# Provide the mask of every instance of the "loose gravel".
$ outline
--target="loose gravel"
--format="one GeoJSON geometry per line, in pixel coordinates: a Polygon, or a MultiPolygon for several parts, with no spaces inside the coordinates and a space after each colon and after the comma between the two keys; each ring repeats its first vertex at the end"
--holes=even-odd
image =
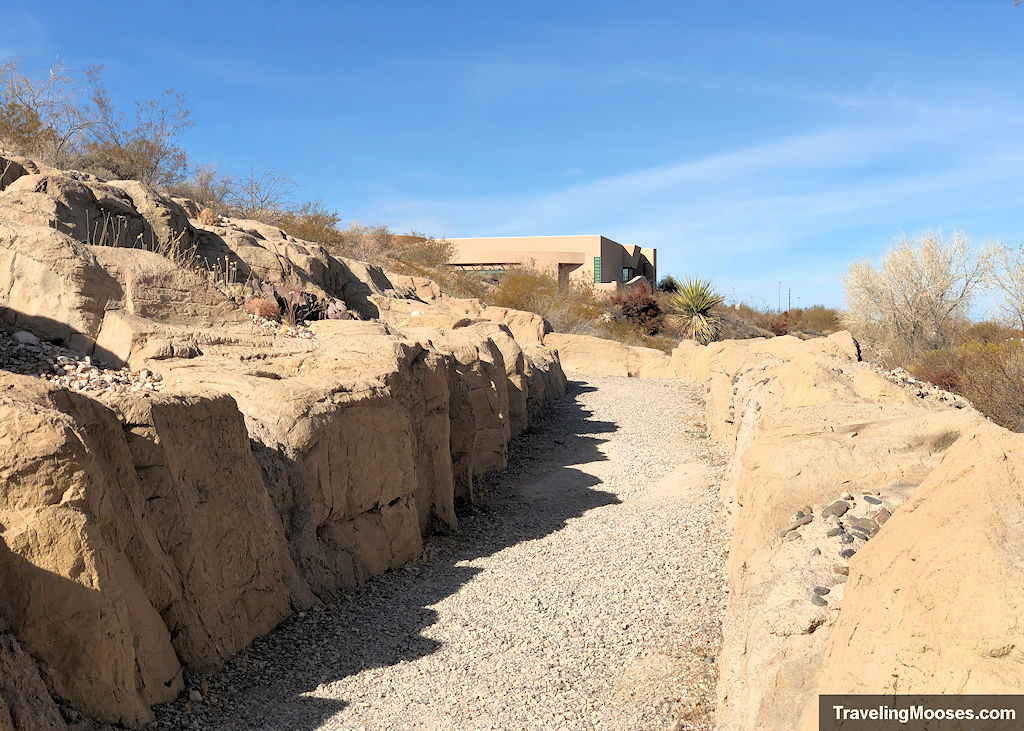
{"type": "Polygon", "coordinates": [[[43,341],[27,331],[19,331],[10,335],[0,332],[0,369],[23,375],[35,376],[73,391],[87,393],[93,396],[106,392],[155,392],[163,389],[162,376],[145,369],[111,368],[95,362],[85,354],[43,341]]]}
{"type": "Polygon", "coordinates": [[[187,676],[189,687],[178,702],[158,709],[157,728],[173,729],[711,729],[726,590],[725,561],[729,537],[717,487],[724,471],[725,455],[705,437],[700,389],[685,382],[606,378],[571,383],[567,396],[513,445],[509,469],[487,481],[485,503],[462,515],[457,532],[431,538],[418,564],[378,577],[333,606],[294,616],[269,635],[256,641],[214,677],[187,676]],[[708,480],[674,476],[705,472],[708,480]],[[698,465],[669,476],[678,465],[698,465]]]}

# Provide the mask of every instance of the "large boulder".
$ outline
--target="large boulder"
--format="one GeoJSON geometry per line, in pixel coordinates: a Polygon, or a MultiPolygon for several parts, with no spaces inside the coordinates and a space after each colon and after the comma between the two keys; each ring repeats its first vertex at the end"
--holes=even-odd
{"type": "Polygon", "coordinates": [[[99,333],[108,304],[121,298],[123,293],[119,284],[99,263],[89,249],[69,236],[44,226],[22,225],[0,220],[0,319],[20,329],[30,329],[48,339],[62,342],[72,349],[90,352],[99,333]]]}
{"type": "Polygon", "coordinates": [[[1021,457],[1024,439],[990,425],[961,399],[932,388],[890,376],[859,360],[859,347],[847,333],[803,342],[795,338],[718,343],[705,347],[683,342],[673,354],[673,370],[705,381],[708,434],[736,450],[722,496],[732,509],[735,534],[729,556],[729,598],[720,663],[717,720],[722,729],[817,727],[817,693],[906,693],[1009,692],[1020,684],[1022,664],[1011,637],[1022,607],[1010,588],[1024,581],[1020,561],[1021,457]],[[815,587],[827,589],[827,600],[816,595],[815,587]]]}
{"type": "Polygon", "coordinates": [[[657,349],[626,345],[612,340],[591,336],[552,332],[544,337],[544,344],[558,351],[562,367],[570,371],[588,375],[648,378],[669,378],[673,376],[670,355],[657,349]]]}
{"type": "Polygon", "coordinates": [[[49,227],[66,234],[81,243],[109,246],[134,246],[141,244],[146,228],[146,221],[134,207],[129,196],[120,189],[101,183],[84,182],[73,177],[54,172],[21,176],[0,193],[0,217],[22,224],[49,227]]]}
{"type": "MultiPolygon", "coordinates": [[[[974,426],[945,451],[941,461],[886,524],[885,529],[850,561],[850,578],[841,611],[827,643],[819,679],[812,692],[844,694],[1015,694],[1024,686],[1024,649],[1021,645],[1020,621],[1024,613],[1024,595],[1020,590],[1024,577],[1024,437],[987,424],[974,426]]],[[[804,728],[817,728],[816,699],[806,700],[804,728]]]]}

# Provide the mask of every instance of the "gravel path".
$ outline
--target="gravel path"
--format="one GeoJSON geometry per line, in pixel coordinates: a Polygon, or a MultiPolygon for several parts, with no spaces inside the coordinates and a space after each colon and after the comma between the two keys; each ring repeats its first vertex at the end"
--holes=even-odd
{"type": "Polygon", "coordinates": [[[178,702],[158,710],[160,728],[287,729],[679,729],[711,728],[721,619],[726,602],[725,555],[729,541],[716,485],[724,470],[725,456],[705,437],[699,388],[684,382],[605,378],[572,383],[568,395],[514,445],[510,469],[490,481],[485,505],[461,517],[458,532],[430,539],[422,564],[378,577],[333,607],[293,617],[272,634],[255,642],[223,671],[205,681],[206,699],[195,703],[178,702]]]}

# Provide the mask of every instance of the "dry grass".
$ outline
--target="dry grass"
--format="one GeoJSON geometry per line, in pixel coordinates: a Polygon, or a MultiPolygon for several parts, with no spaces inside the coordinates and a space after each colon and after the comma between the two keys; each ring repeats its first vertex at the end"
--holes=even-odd
{"type": "Polygon", "coordinates": [[[999,323],[991,322],[980,322],[967,327],[959,334],[956,345],[950,348],[926,351],[907,367],[917,377],[965,397],[980,411],[997,423],[1013,431],[1024,432],[1024,344],[1022,331],[999,323]]]}
{"type": "Polygon", "coordinates": [[[755,308],[745,304],[719,309],[726,312],[733,318],[747,322],[754,327],[777,336],[800,333],[813,336],[826,335],[842,329],[839,310],[821,305],[816,305],[805,308],[795,308],[785,311],[755,308]]]}
{"type": "Polygon", "coordinates": [[[258,297],[247,300],[241,308],[247,313],[275,321],[281,321],[281,311],[277,302],[265,297],[258,297]]]}

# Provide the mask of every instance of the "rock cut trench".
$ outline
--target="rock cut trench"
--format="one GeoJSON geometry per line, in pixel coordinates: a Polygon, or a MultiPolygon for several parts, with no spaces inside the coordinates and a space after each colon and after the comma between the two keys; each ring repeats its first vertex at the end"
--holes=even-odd
{"type": "Polygon", "coordinates": [[[287,729],[679,729],[711,727],[721,624],[727,598],[725,562],[729,536],[718,494],[726,454],[704,436],[702,389],[686,382],[593,377],[571,383],[567,395],[516,442],[509,468],[486,484],[484,503],[462,518],[457,533],[430,538],[420,562],[376,578],[335,605],[292,617],[268,636],[257,640],[214,677],[192,680],[206,692],[201,702],[182,700],[157,709],[158,728],[287,729]]]}

